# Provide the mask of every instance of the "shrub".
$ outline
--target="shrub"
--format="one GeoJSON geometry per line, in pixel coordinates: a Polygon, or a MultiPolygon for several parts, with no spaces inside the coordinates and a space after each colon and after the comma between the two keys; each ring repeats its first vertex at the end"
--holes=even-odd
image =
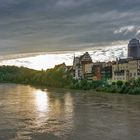
{"type": "Polygon", "coordinates": [[[122,87],[123,83],[122,81],[117,81],[117,83],[116,83],[118,87],[122,87]]]}

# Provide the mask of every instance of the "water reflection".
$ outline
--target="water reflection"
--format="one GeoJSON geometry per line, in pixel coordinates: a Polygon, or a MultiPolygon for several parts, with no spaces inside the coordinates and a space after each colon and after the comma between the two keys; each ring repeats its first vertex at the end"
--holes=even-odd
{"type": "Polygon", "coordinates": [[[50,92],[49,91],[36,89],[32,91],[32,95],[34,96],[34,107],[33,107],[35,110],[35,119],[34,124],[37,131],[42,132],[54,132],[52,133],[56,136],[60,136],[61,133],[66,133],[70,131],[72,129],[73,125],[73,120],[72,120],[74,108],[73,105],[73,99],[70,93],[67,93],[62,95],[61,93],[59,94],[54,94],[50,92]]]}
{"type": "Polygon", "coordinates": [[[48,112],[48,97],[46,92],[45,91],[37,90],[33,93],[35,97],[35,106],[36,106],[38,111],[41,112],[48,112]]]}
{"type": "Polygon", "coordinates": [[[133,96],[109,94],[99,94],[76,91],[69,92],[64,90],[42,90],[27,86],[8,84],[2,84],[0,87],[0,140],[24,140],[22,139],[31,140],[52,140],[59,139],[72,140],[76,139],[77,140],[81,139],[86,140],[86,139],[91,140],[94,138],[94,140],[105,139],[111,140],[120,139],[126,140],[137,139],[140,137],[140,120],[139,122],[140,114],[140,96],[133,96]]]}
{"type": "Polygon", "coordinates": [[[64,100],[65,100],[64,104],[65,108],[65,114],[67,119],[70,118],[74,117],[73,116],[74,110],[74,106],[73,99],[70,93],[67,93],[65,96],[64,100]]]}

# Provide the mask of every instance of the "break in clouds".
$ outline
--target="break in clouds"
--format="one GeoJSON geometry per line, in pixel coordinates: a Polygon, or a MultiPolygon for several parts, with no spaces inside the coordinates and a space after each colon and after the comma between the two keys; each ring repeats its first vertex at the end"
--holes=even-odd
{"type": "Polygon", "coordinates": [[[127,45],[128,40],[134,37],[140,38],[140,10],[139,6],[140,4],[140,0],[89,0],[0,0],[0,50],[0,54],[8,54],[37,52],[62,51],[75,51],[97,47],[118,45],[127,45]]]}
{"type": "MultiPolygon", "coordinates": [[[[68,65],[72,65],[74,56],[74,53],[72,52],[63,52],[59,53],[41,54],[30,54],[30,58],[29,56],[24,55],[23,54],[21,58],[16,58],[16,55],[15,58],[8,60],[1,60],[0,65],[9,65],[22,66],[38,70],[44,69],[45,70],[49,68],[53,68],[56,65],[65,62],[67,66],[68,65]]],[[[100,61],[112,61],[116,59],[116,57],[126,57],[127,55],[127,47],[124,46],[126,45],[121,45],[123,46],[115,46],[111,47],[97,48],[93,50],[89,51],[90,56],[91,55],[93,62],[100,61]]],[[[75,55],[76,56],[82,55],[84,52],[80,51],[82,52],[76,52],[75,55]]]]}

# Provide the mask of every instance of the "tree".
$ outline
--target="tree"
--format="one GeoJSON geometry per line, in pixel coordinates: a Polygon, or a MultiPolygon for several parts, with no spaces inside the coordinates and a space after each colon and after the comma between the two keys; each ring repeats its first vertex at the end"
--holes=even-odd
{"type": "Polygon", "coordinates": [[[117,81],[116,85],[117,83],[117,87],[122,87],[123,83],[122,81],[117,81]]]}

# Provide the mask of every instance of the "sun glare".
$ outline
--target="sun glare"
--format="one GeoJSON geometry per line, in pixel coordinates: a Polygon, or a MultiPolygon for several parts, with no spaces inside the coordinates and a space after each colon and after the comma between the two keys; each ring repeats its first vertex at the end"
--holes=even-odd
{"type": "Polygon", "coordinates": [[[37,108],[38,111],[41,112],[47,112],[48,110],[48,97],[46,92],[39,90],[38,90],[34,93],[35,97],[35,104],[37,108]]]}

